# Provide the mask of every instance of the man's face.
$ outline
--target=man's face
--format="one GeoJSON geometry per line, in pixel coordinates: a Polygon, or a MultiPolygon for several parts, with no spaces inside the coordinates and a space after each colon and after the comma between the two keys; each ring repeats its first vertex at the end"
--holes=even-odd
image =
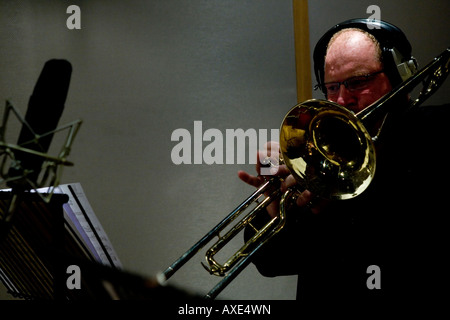
{"type": "Polygon", "coordinates": [[[390,82],[385,73],[381,72],[382,68],[382,64],[377,57],[375,44],[363,33],[356,31],[348,31],[338,36],[328,49],[325,61],[325,83],[336,82],[342,82],[357,77],[375,73],[375,75],[365,78],[361,78],[364,82],[354,90],[347,88],[342,84],[338,87],[334,86],[336,91],[332,93],[329,91],[327,96],[328,100],[335,102],[344,107],[356,113],[362,110],[392,90],[390,82]]]}

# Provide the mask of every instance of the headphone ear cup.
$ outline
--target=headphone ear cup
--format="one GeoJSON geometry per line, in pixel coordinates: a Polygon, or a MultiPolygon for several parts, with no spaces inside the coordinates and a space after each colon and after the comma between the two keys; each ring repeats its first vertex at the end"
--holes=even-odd
{"type": "Polygon", "coordinates": [[[415,59],[412,55],[410,60],[406,62],[410,71],[411,71],[411,76],[413,75],[417,72],[418,68],[418,63],[416,59],[415,59]]]}
{"type": "Polygon", "coordinates": [[[409,60],[398,65],[397,64],[397,68],[401,77],[402,77],[402,80],[405,81],[409,78],[413,76],[417,70],[417,63],[415,58],[411,57],[411,60],[409,60]]]}
{"type": "Polygon", "coordinates": [[[403,57],[399,51],[394,47],[394,48],[388,50],[392,56],[392,60],[395,65],[396,68],[400,77],[401,77],[401,81],[405,81],[416,73],[418,66],[417,60],[413,57],[409,57],[409,59],[405,61],[403,57]]]}

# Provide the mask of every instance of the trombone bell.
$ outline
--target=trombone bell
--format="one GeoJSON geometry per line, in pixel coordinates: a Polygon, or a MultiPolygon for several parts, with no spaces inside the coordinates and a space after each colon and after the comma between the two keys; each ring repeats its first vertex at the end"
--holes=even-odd
{"type": "Polygon", "coordinates": [[[291,174],[295,177],[297,182],[302,188],[327,199],[345,200],[355,197],[362,193],[369,185],[375,175],[375,149],[371,136],[358,118],[350,111],[332,102],[319,100],[309,100],[293,107],[287,114],[282,123],[280,131],[280,147],[283,159],[291,174]]]}

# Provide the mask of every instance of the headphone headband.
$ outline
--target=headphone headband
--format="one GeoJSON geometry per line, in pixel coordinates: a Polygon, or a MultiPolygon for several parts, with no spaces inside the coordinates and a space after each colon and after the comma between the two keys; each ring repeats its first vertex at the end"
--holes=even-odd
{"type": "Polygon", "coordinates": [[[417,70],[417,63],[411,55],[412,47],[405,35],[399,28],[385,21],[369,19],[351,19],[338,24],[329,29],[320,39],[315,47],[313,55],[314,68],[316,79],[319,85],[324,83],[324,69],[325,57],[328,44],[333,35],[341,30],[349,28],[356,28],[365,31],[374,36],[379,43],[382,51],[382,61],[384,65],[385,71],[393,86],[397,85],[412,75],[417,70]]]}

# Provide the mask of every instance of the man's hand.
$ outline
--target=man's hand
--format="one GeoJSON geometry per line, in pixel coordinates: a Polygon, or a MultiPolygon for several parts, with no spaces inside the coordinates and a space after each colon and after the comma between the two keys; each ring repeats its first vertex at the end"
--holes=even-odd
{"type": "MultiPolygon", "coordinates": [[[[279,153],[280,155],[279,143],[271,141],[266,143],[263,150],[258,151],[258,160],[256,166],[257,175],[255,176],[243,171],[238,171],[238,176],[241,180],[250,185],[259,188],[265,181],[264,176],[277,176],[282,178],[280,189],[282,193],[283,193],[298,183],[285,165],[279,165],[279,153]],[[269,158],[272,165],[267,166],[267,161],[269,158]]],[[[300,207],[308,206],[313,213],[318,213],[325,207],[328,202],[327,200],[321,200],[316,203],[316,198],[310,191],[306,190],[299,194],[296,200],[296,205],[300,207]]],[[[266,208],[271,217],[276,217],[279,213],[279,207],[280,199],[276,199],[266,208]]]]}

